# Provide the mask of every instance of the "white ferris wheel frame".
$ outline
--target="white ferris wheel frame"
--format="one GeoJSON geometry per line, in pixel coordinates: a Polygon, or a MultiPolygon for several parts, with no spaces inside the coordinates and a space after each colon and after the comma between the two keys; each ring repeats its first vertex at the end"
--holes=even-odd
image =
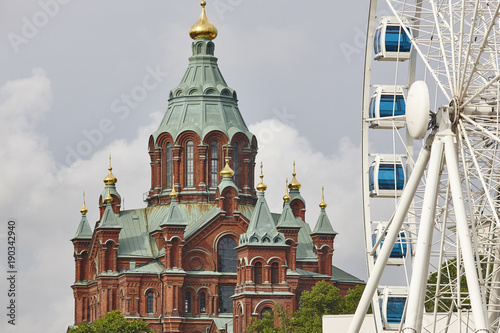
{"type": "MultiPolygon", "coordinates": [[[[409,211],[411,211],[414,197],[425,171],[428,170],[416,249],[414,252],[412,280],[408,292],[408,297],[405,312],[405,321],[399,329],[407,333],[421,331],[426,286],[428,275],[430,244],[432,237],[438,186],[444,160],[449,174],[449,183],[455,211],[457,233],[467,281],[476,332],[490,332],[490,324],[488,318],[484,292],[477,274],[477,263],[475,258],[460,179],[457,148],[457,135],[451,130],[450,111],[458,113],[500,78],[500,73],[490,79],[479,89],[460,103],[461,110],[455,110],[451,107],[441,107],[438,113],[438,125],[427,138],[414,165],[413,159],[409,158],[407,167],[410,174],[395,211],[387,226],[385,238],[375,262],[373,258],[374,248],[379,246],[380,239],[372,248],[371,232],[372,224],[370,212],[369,175],[370,160],[369,153],[369,108],[371,93],[371,73],[373,58],[374,37],[376,18],[377,0],[371,0],[370,4],[365,55],[363,95],[362,144],[362,171],[364,220],[368,267],[370,276],[348,332],[353,333],[359,332],[369,305],[378,303],[377,289],[391,253],[392,248],[396,242],[409,211]]],[[[425,55],[414,40],[419,35],[411,35],[399,17],[397,16],[404,31],[410,36],[413,49],[409,60],[408,87],[415,81],[415,71],[417,58],[425,59],[425,55]]],[[[459,86],[465,85],[467,89],[471,83],[472,73],[468,79],[447,72],[448,84],[452,91],[457,92],[459,86]]],[[[428,71],[433,76],[440,91],[449,101],[453,100],[429,62],[425,62],[428,71]]],[[[498,134],[493,133],[464,114],[464,119],[478,128],[493,140],[499,141],[498,134]]],[[[487,34],[491,31],[499,14],[500,2],[496,6],[491,24],[487,28],[487,34]]],[[[409,154],[413,154],[413,139],[406,134],[406,146],[409,154]]],[[[379,306],[373,306],[374,318],[381,318],[379,306]]],[[[390,1],[386,0],[389,8],[396,13],[390,1]]],[[[382,332],[381,323],[377,322],[377,330],[382,332]]],[[[441,52],[445,53],[443,42],[440,42],[441,52]]],[[[460,43],[460,58],[464,46],[460,43]]],[[[429,0],[434,9],[436,5],[434,1],[429,0]]],[[[461,120],[456,126],[463,128],[461,120]]],[[[437,33],[441,39],[441,32],[438,27],[437,33]]],[[[465,144],[470,144],[467,138],[464,138],[465,144]]],[[[420,13],[415,13],[415,17],[419,18],[420,13]]],[[[485,37],[481,50],[486,42],[485,37]]],[[[477,63],[472,67],[476,70],[477,63]]],[[[470,48],[466,53],[468,58],[470,48]]],[[[498,216],[494,216],[498,223],[498,216]]]]}

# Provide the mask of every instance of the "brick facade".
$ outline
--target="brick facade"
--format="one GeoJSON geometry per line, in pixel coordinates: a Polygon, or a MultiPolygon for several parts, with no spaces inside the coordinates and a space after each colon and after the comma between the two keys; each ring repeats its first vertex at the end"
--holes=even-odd
{"type": "MultiPolygon", "coordinates": [[[[214,43],[207,39],[195,39],[189,67],[181,84],[170,92],[169,107],[159,128],[149,139],[148,148],[150,159],[151,186],[145,198],[147,208],[121,211],[121,198],[115,185],[117,181],[110,169],[98,205],[100,216],[92,232],[85,216],[86,210],[82,210],[82,219],[74,239],[75,282],[72,286],[75,302],[75,323],[92,321],[117,308],[128,318],[143,318],[155,332],[185,332],[190,333],[221,332],[244,332],[251,319],[260,316],[262,311],[273,306],[277,302],[293,311],[298,308],[301,291],[310,289],[319,280],[328,280],[344,289],[350,284],[332,280],[332,261],[335,233],[329,232],[311,234],[305,222],[305,202],[300,195],[298,181],[291,188],[290,213],[295,224],[276,226],[277,221],[270,222],[274,231],[280,235],[280,244],[240,244],[240,236],[248,232],[250,223],[258,224],[253,215],[258,201],[254,176],[258,145],[255,136],[249,132],[238,109],[236,94],[223,80],[214,57],[214,43]],[[219,173],[227,164],[235,173],[231,176],[219,173]],[[203,75],[192,74],[202,67],[206,68],[203,75]]],[[[268,213],[270,221],[274,218],[268,213]]]]}

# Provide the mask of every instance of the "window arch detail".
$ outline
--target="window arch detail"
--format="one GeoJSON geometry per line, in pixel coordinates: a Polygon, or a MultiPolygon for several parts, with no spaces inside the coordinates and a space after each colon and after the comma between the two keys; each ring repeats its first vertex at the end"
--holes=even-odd
{"type": "Polygon", "coordinates": [[[154,293],[151,291],[150,290],[147,294],[147,313],[154,313],[154,293]]]}
{"type": "Polygon", "coordinates": [[[166,178],[166,188],[170,189],[171,187],[172,189],[172,145],[169,141],[166,145],[165,150],[165,158],[166,178]]]}
{"type": "Polygon", "coordinates": [[[266,313],[269,313],[273,318],[274,316],[274,312],[272,308],[267,306],[268,307],[265,307],[261,310],[260,315],[260,319],[263,319],[266,313]]]}
{"type": "Polygon", "coordinates": [[[206,313],[206,292],[201,292],[199,298],[199,312],[202,313],[206,313]]]}
{"type": "Polygon", "coordinates": [[[235,240],[230,237],[225,237],[220,240],[218,247],[218,272],[229,272],[236,273],[237,269],[237,253],[235,249],[237,245],[235,240]]]}
{"type": "Polygon", "coordinates": [[[219,155],[219,151],[218,142],[214,140],[214,141],[211,142],[210,147],[210,186],[215,188],[218,184],[219,155]]]}
{"type": "Polygon", "coordinates": [[[194,146],[193,141],[188,141],[186,144],[186,187],[193,187],[194,185],[194,146]]]}
{"type": "Polygon", "coordinates": [[[260,262],[256,262],[254,266],[254,283],[257,284],[262,284],[262,263],[260,262]]]}
{"type": "Polygon", "coordinates": [[[186,293],[185,291],[185,313],[191,313],[191,292],[187,291],[186,293]]]}
{"type": "Polygon", "coordinates": [[[279,264],[276,262],[275,262],[271,264],[271,283],[274,284],[278,284],[279,282],[279,264]]]}

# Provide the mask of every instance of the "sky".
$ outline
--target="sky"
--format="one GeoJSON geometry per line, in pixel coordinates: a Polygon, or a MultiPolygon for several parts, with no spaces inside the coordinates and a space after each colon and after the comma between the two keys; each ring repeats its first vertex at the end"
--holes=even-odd
{"type": "MultiPolygon", "coordinates": [[[[63,0],[0,1],[0,166],[0,269],[6,275],[7,221],[16,220],[17,310],[16,326],[8,325],[3,313],[0,322],[1,332],[60,332],[73,323],[74,304],[71,285],[74,281],[73,237],[81,217],[82,194],[85,190],[89,221],[92,227],[98,217],[98,198],[104,186],[102,180],[107,175],[108,155],[112,155],[113,172],[118,179],[117,189],[125,200],[125,209],[145,207],[142,194],[150,188],[150,169],[147,148],[148,137],[157,127],[167,107],[169,91],[178,85],[187,66],[192,44],[187,32],[200,15],[199,1],[63,0]]],[[[286,179],[291,177],[293,161],[307,206],[306,219],[313,229],[320,211],[321,187],[325,186],[327,213],[337,233],[333,264],[362,279],[366,279],[361,198],[361,107],[365,35],[368,1],[316,1],[312,2],[221,0],[210,0],[206,7],[208,19],[219,29],[215,51],[221,71],[228,85],[237,91],[240,110],[251,132],[257,136],[260,150],[255,161],[264,163],[267,200],[272,211],[280,212],[286,179]]],[[[4,310],[7,303],[7,279],[0,276],[0,305],[4,310]]]]}

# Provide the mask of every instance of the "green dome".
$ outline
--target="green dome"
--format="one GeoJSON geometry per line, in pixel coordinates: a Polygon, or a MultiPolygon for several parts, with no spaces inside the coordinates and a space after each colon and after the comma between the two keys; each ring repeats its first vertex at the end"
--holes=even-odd
{"type": "Polygon", "coordinates": [[[202,140],[209,132],[220,131],[228,136],[229,140],[237,133],[244,133],[252,143],[253,134],[248,129],[242,117],[238,108],[236,92],[227,85],[218,67],[217,58],[213,55],[215,46],[212,40],[200,39],[192,43],[193,56],[189,58],[189,65],[180,84],[170,91],[168,108],[159,127],[153,134],[155,142],[160,133],[169,132],[175,140],[182,132],[190,130],[198,134],[202,140]]]}

